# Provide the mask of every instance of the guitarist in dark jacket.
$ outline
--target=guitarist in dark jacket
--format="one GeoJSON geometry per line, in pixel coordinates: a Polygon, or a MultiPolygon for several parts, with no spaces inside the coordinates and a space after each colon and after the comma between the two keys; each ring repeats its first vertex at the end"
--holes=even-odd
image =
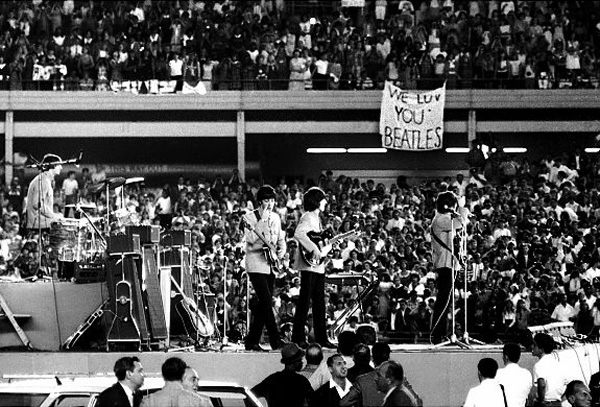
{"type": "MultiPolygon", "coordinates": [[[[299,270],[301,275],[301,286],[294,321],[292,341],[304,348],[308,346],[305,333],[305,326],[311,301],[313,314],[313,326],[315,337],[315,341],[325,348],[335,349],[337,347],[328,341],[326,330],[326,317],[324,293],[325,287],[324,264],[312,265],[308,264],[302,256],[296,254],[294,269],[299,270]]],[[[300,219],[294,234],[295,238],[305,250],[312,253],[314,259],[318,260],[323,257],[319,246],[308,237],[308,232],[322,232],[320,213],[325,210],[327,203],[326,195],[319,187],[311,187],[304,195],[304,206],[305,212],[300,219]]]]}
{"type": "Polygon", "coordinates": [[[141,402],[142,396],[139,390],[144,382],[144,371],[142,365],[137,357],[124,357],[117,360],[114,366],[114,373],[119,381],[99,394],[95,407],[138,407],[141,402]]]}
{"type": "Polygon", "coordinates": [[[273,350],[281,348],[282,344],[272,308],[272,302],[275,277],[279,261],[284,255],[286,251],[285,235],[282,231],[280,217],[273,211],[276,195],[275,191],[270,185],[263,185],[257,192],[258,209],[244,215],[246,247],[246,269],[257,296],[257,307],[254,312],[248,335],[245,340],[245,349],[253,351],[266,351],[259,344],[262,335],[263,327],[267,328],[270,344],[273,350]]]}

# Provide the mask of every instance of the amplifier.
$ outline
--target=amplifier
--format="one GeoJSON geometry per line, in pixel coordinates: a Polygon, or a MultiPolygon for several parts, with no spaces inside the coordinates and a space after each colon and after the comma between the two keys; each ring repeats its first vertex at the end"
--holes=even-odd
{"type": "Polygon", "coordinates": [[[108,240],[108,250],[109,255],[134,254],[141,254],[140,236],[136,234],[131,235],[118,235],[110,236],[108,240]]]}
{"type": "Polygon", "coordinates": [[[161,244],[164,246],[191,246],[191,230],[178,230],[176,231],[171,231],[164,233],[161,237],[161,244]]]}
{"type": "Polygon", "coordinates": [[[126,235],[130,236],[135,235],[139,235],[140,245],[160,243],[160,226],[156,225],[144,225],[142,226],[126,226],[125,231],[126,235]]]}
{"type": "Polygon", "coordinates": [[[104,263],[75,263],[74,279],[76,283],[90,283],[101,282],[106,281],[106,271],[104,263]]]}

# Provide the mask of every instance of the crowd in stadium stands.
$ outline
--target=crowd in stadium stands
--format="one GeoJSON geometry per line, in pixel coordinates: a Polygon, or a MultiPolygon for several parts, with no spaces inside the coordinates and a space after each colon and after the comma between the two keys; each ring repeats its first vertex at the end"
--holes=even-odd
{"type": "Polygon", "coordinates": [[[2,85],[5,89],[90,90],[128,89],[143,93],[159,87],[155,81],[175,81],[177,91],[186,83],[194,87],[201,81],[206,89],[231,90],[378,89],[388,80],[406,89],[431,89],[446,81],[448,88],[596,88],[598,83],[598,58],[600,47],[599,11],[597,1],[571,1],[366,0],[364,8],[319,8],[314,1],[311,8],[297,9],[287,0],[119,1],[31,1],[1,1],[0,8],[2,85]]]}
{"type": "MultiPolygon", "coordinates": [[[[486,158],[479,144],[475,144],[467,158],[470,169],[468,173],[412,185],[402,177],[390,186],[325,172],[316,181],[280,180],[271,183],[278,193],[276,208],[287,234],[288,248],[281,273],[277,276],[273,307],[284,338],[289,338],[295,303],[299,293],[299,275],[291,266],[297,253],[293,233],[302,210],[302,194],[309,186],[318,185],[328,194],[329,202],[322,221],[337,234],[358,227],[360,236],[342,242],[331,254],[326,267],[328,274],[363,272],[366,280],[363,290],[372,282],[375,293],[342,329],[354,330],[367,323],[380,333],[396,335],[410,341],[427,341],[433,302],[436,295],[435,275],[432,269],[430,223],[434,214],[436,197],[441,191],[452,190],[470,213],[465,245],[457,253],[466,260],[468,289],[464,292],[464,273],[459,273],[456,302],[458,333],[464,322],[464,298],[467,297],[468,331],[490,342],[507,337],[525,338],[528,327],[556,321],[574,321],[576,333],[597,336],[600,325],[600,209],[598,188],[600,164],[596,158],[577,151],[537,161],[505,155],[500,147],[486,158]]],[[[159,224],[166,229],[190,229],[192,233],[192,257],[206,290],[216,295],[221,325],[226,311],[230,337],[239,339],[245,330],[247,289],[244,267],[243,229],[239,226],[242,213],[253,208],[259,183],[255,180],[244,182],[234,170],[230,177],[187,179],[180,177],[176,184],[157,191],[135,184],[127,186],[125,208],[143,224],[159,224]]],[[[18,179],[4,191],[2,234],[2,273],[27,277],[36,272],[37,242],[19,238],[24,188],[18,179]]],[[[327,286],[327,315],[329,323],[357,303],[357,287],[331,284],[327,286]]],[[[76,178],[81,199],[86,199],[86,189],[96,181],[86,168],[76,178]]],[[[63,211],[64,197],[58,186],[56,192],[56,212],[63,211]]],[[[98,199],[97,208],[101,211],[107,204],[98,199]]],[[[250,294],[250,310],[255,304],[250,294]]]]}

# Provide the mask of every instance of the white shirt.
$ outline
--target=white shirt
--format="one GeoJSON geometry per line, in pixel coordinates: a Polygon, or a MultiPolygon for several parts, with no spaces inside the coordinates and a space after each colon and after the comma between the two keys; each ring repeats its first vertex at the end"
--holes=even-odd
{"type": "Polygon", "coordinates": [[[562,322],[568,322],[570,318],[576,316],[575,310],[571,305],[567,303],[565,307],[563,305],[559,303],[554,309],[554,310],[551,316],[552,318],[562,322]]]}
{"type": "Polygon", "coordinates": [[[344,389],[343,389],[332,379],[329,380],[330,389],[331,388],[335,388],[341,400],[345,396],[349,393],[350,389],[352,386],[351,382],[346,378],[345,380],[344,389]]]}
{"type": "Polygon", "coordinates": [[[504,397],[499,382],[495,379],[484,379],[479,385],[470,389],[463,407],[504,407],[504,397]]]}
{"type": "Polygon", "coordinates": [[[78,184],[77,180],[73,179],[67,178],[63,181],[62,188],[64,192],[68,197],[69,195],[73,195],[78,188],[78,184]]]}
{"type": "Polygon", "coordinates": [[[498,370],[496,375],[496,379],[499,383],[504,385],[507,402],[508,407],[524,407],[533,383],[531,374],[528,370],[521,367],[518,364],[509,362],[505,367],[498,370]]]}
{"type": "Polygon", "coordinates": [[[561,400],[562,395],[566,389],[567,379],[564,374],[555,355],[553,354],[548,354],[543,356],[534,366],[533,371],[533,379],[536,384],[540,378],[544,379],[546,383],[545,401],[556,401],[561,400]]]}

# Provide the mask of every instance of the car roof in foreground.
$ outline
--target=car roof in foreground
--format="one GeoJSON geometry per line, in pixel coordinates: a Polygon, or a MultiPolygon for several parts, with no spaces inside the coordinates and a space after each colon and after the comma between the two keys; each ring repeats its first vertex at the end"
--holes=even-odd
{"type": "MultiPolygon", "coordinates": [[[[105,377],[74,378],[73,379],[61,378],[62,384],[58,385],[55,379],[31,379],[15,381],[10,383],[0,383],[0,393],[37,393],[35,394],[58,392],[89,393],[98,393],[116,383],[116,379],[105,377]]],[[[200,392],[203,388],[230,389],[243,389],[245,386],[230,382],[213,381],[199,380],[198,385],[200,392]]],[[[162,378],[154,378],[150,377],[145,379],[143,388],[141,390],[163,388],[164,382],[162,378]]]]}

